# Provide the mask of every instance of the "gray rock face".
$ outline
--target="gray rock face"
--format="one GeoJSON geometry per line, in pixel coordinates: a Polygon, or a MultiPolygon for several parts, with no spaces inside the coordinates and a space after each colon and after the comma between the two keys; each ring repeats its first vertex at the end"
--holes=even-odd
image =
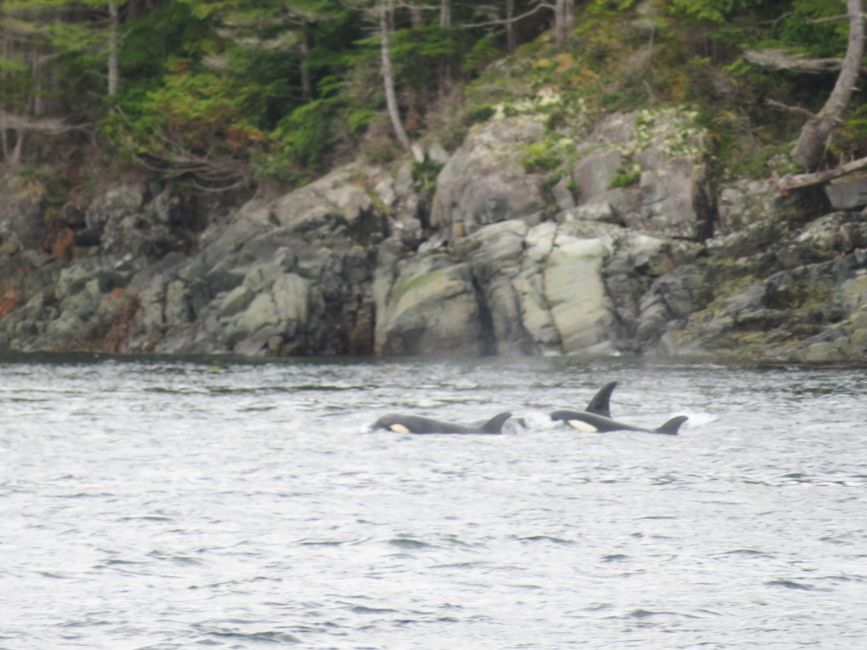
{"type": "Polygon", "coordinates": [[[538,140],[543,135],[543,124],[536,119],[525,115],[490,122],[473,131],[440,172],[433,202],[430,221],[434,227],[446,229],[452,237],[471,233],[481,226],[506,220],[533,218],[544,209],[543,178],[540,174],[527,174],[523,167],[526,146],[538,140]]]}
{"type": "MultiPolygon", "coordinates": [[[[196,223],[190,206],[157,183],[114,187],[84,208],[65,206],[50,227],[43,222],[39,199],[0,203],[0,350],[106,350],[114,352],[225,353],[244,355],[365,354],[397,355],[640,354],[700,355],[804,361],[866,360],[867,348],[867,220],[851,208],[828,211],[826,197],[818,190],[780,198],[771,182],[742,181],[711,194],[704,167],[704,137],[687,112],[659,111],[607,116],[564,159],[563,169],[551,178],[524,172],[526,148],[546,135],[540,118],[526,115],[493,121],[476,129],[452,157],[433,145],[429,153],[444,163],[429,220],[420,213],[427,199],[416,190],[410,163],[387,169],[360,163],[337,169],[314,183],[273,199],[258,198],[226,213],[214,202],[207,223],[196,223]],[[65,236],[62,246],[45,233],[65,236]]],[[[860,200],[835,199],[842,206],[858,206],[860,200]]]]}
{"type": "MultiPolygon", "coordinates": [[[[859,216],[851,213],[833,213],[813,220],[803,227],[777,230],[777,237],[766,250],[734,259],[726,255],[731,245],[711,248],[711,255],[699,266],[684,267],[664,278],[654,289],[656,302],[664,301],[672,314],[678,309],[669,296],[683,296],[679,319],[664,323],[664,316],[654,324],[663,332],[659,337],[663,349],[670,354],[722,354],[726,356],[797,361],[847,361],[863,359],[866,354],[864,325],[867,320],[863,291],[867,274],[867,228],[859,216]]],[[[646,326],[652,329],[652,312],[648,308],[646,326]]]]}
{"type": "Polygon", "coordinates": [[[451,255],[437,249],[398,264],[396,275],[379,279],[385,287],[378,301],[378,351],[389,354],[429,354],[436,350],[466,353],[465,341],[473,341],[473,353],[517,354],[610,352],[625,347],[625,331],[615,325],[621,319],[607,282],[608,267],[616,257],[621,272],[633,271],[637,265],[648,265],[648,257],[665,244],[647,237],[645,242],[635,242],[624,229],[614,226],[587,226],[577,223],[545,223],[532,227],[517,219],[485,226],[456,243],[451,255]]]}
{"type": "Polygon", "coordinates": [[[836,179],[825,185],[824,190],[833,208],[839,210],[848,210],[859,209],[867,205],[867,172],[858,172],[836,179]]]}
{"type": "Polygon", "coordinates": [[[595,218],[611,222],[613,216],[619,223],[648,234],[659,236],[702,240],[711,234],[716,210],[707,175],[705,160],[707,153],[706,134],[695,123],[695,116],[687,112],[664,110],[611,115],[602,120],[578,149],[579,157],[572,171],[572,177],[579,190],[577,218],[595,218]]]}
{"type": "Polygon", "coordinates": [[[4,196],[0,203],[0,258],[12,256],[22,248],[38,249],[45,234],[41,221],[41,206],[45,189],[37,186],[30,187],[24,178],[11,174],[0,176],[0,196],[4,196]],[[15,200],[7,200],[7,197],[15,197],[15,200]]]}
{"type": "Polygon", "coordinates": [[[446,261],[435,254],[405,261],[397,266],[395,280],[377,314],[377,320],[382,322],[381,334],[376,347],[378,353],[390,355],[430,355],[436,353],[444,353],[457,356],[469,354],[475,356],[482,352],[480,345],[482,335],[478,303],[476,299],[469,268],[464,264],[441,265],[446,261]]]}

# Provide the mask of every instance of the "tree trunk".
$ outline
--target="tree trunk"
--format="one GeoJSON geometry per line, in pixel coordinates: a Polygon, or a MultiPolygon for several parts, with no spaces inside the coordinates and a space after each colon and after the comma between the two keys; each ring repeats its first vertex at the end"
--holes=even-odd
{"type": "Polygon", "coordinates": [[[846,109],[858,78],[864,47],[864,32],[862,0],[848,0],[849,32],[847,51],[836,83],[826,103],[816,116],[808,121],[802,128],[798,141],[792,153],[793,159],[809,171],[815,169],[823,158],[828,138],[841,119],[846,109]]]}
{"type": "MultiPolygon", "coordinates": [[[[566,20],[567,30],[571,30],[574,25],[575,11],[575,0],[565,0],[565,10],[564,16],[566,20]]],[[[567,40],[569,36],[567,32],[567,40]]]]}
{"type": "Polygon", "coordinates": [[[558,50],[563,51],[567,48],[570,40],[570,36],[574,21],[574,0],[556,0],[555,9],[555,26],[556,42],[558,50]]]}
{"type": "Polygon", "coordinates": [[[43,77],[41,67],[41,52],[39,46],[33,46],[31,65],[31,77],[33,80],[33,85],[29,99],[30,110],[30,114],[35,117],[41,117],[45,111],[45,104],[43,94],[41,89],[43,84],[43,77]]]}
{"type": "MultiPolygon", "coordinates": [[[[445,96],[451,84],[451,65],[447,59],[440,60],[438,75],[439,79],[438,88],[440,96],[445,96]]],[[[452,5],[451,0],[441,0],[440,5],[440,17],[439,24],[441,28],[448,29],[452,27],[452,5]]]]}
{"type": "MultiPolygon", "coordinates": [[[[9,160],[9,143],[5,115],[6,110],[9,108],[6,104],[5,99],[0,99],[0,152],[4,161],[9,160]]],[[[0,27],[0,39],[3,47],[2,56],[4,60],[8,60],[10,56],[10,39],[4,28],[0,27]]],[[[9,75],[5,69],[0,72],[0,81],[5,82],[9,75]]]]}
{"type": "Polygon", "coordinates": [[[380,0],[379,13],[379,25],[381,45],[381,70],[383,78],[388,113],[396,136],[401,145],[408,151],[412,153],[412,145],[405,131],[399,111],[390,57],[390,44],[389,35],[390,31],[389,20],[391,9],[389,0],[380,0]]]}
{"type": "Polygon", "coordinates": [[[23,157],[23,151],[25,135],[24,131],[20,129],[16,131],[16,142],[15,147],[10,157],[9,161],[11,166],[15,167],[19,165],[23,157]]]}
{"type": "Polygon", "coordinates": [[[300,66],[302,98],[306,103],[312,101],[314,95],[312,79],[308,65],[308,61],[310,50],[310,35],[308,22],[304,21],[302,28],[302,37],[300,47],[302,61],[300,66]]]}
{"type": "Polygon", "coordinates": [[[417,5],[409,5],[411,25],[413,29],[419,29],[423,27],[424,23],[422,11],[421,7],[417,5]]]}
{"type": "Polygon", "coordinates": [[[452,26],[452,21],[451,0],[441,0],[440,7],[440,26],[447,28],[452,26]]]}
{"type": "Polygon", "coordinates": [[[554,7],[555,29],[555,37],[557,49],[561,51],[566,49],[568,43],[570,26],[569,19],[569,12],[567,0],[557,0],[554,7]]]}
{"type": "Polygon", "coordinates": [[[108,4],[108,8],[110,20],[108,42],[108,86],[107,91],[109,97],[113,97],[118,93],[119,73],[118,33],[119,29],[118,8],[115,0],[111,0],[108,4]]]}
{"type": "Polygon", "coordinates": [[[516,47],[516,39],[515,28],[513,20],[515,4],[515,0],[506,0],[505,6],[506,18],[506,37],[507,53],[513,53],[516,47]]]}

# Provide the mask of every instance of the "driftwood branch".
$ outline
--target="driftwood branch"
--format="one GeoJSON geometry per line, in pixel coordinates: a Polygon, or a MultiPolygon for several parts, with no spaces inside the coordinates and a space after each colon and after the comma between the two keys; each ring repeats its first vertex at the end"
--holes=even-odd
{"type": "Polygon", "coordinates": [[[867,168],[867,157],[863,157],[849,162],[832,169],[809,173],[792,175],[788,175],[778,178],[776,182],[778,190],[781,194],[787,194],[796,189],[822,184],[834,179],[862,169],[867,168]]]}

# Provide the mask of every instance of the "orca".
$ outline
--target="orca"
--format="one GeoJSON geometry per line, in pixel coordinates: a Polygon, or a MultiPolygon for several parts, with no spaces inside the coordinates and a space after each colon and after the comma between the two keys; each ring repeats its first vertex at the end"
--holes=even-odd
{"type": "Polygon", "coordinates": [[[608,417],[594,413],[565,410],[559,410],[549,414],[552,420],[565,422],[570,426],[580,431],[595,433],[601,433],[620,430],[636,431],[672,435],[677,435],[680,427],[688,418],[687,416],[677,416],[670,419],[656,429],[648,429],[616,421],[608,417]]]}
{"type": "Polygon", "coordinates": [[[501,434],[504,423],[511,417],[511,413],[505,412],[497,415],[485,422],[476,424],[466,425],[446,422],[410,414],[388,414],[381,417],[373,424],[373,429],[385,429],[396,433],[427,434],[501,434]]]}

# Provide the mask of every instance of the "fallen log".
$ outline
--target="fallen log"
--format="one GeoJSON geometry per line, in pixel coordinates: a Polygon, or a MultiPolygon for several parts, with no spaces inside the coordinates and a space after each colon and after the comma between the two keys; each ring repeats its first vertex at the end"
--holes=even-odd
{"type": "Polygon", "coordinates": [[[784,195],[789,193],[793,190],[826,183],[836,178],[840,177],[867,167],[867,157],[863,157],[843,164],[833,169],[801,174],[788,175],[777,178],[776,183],[779,192],[784,195]]]}

